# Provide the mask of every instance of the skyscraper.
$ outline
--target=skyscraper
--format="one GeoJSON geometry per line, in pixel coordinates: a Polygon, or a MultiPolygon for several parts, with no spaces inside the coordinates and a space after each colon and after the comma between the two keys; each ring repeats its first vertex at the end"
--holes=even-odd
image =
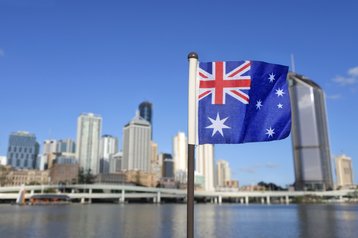
{"type": "Polygon", "coordinates": [[[152,125],[152,103],[148,102],[149,101],[145,101],[141,103],[138,108],[139,109],[139,113],[140,117],[146,120],[152,125]]]}
{"type": "Polygon", "coordinates": [[[175,176],[178,181],[186,178],[187,166],[187,139],[184,132],[178,132],[176,136],[173,139],[173,150],[174,168],[174,172],[175,176]]]}
{"type": "Polygon", "coordinates": [[[141,117],[137,114],[129,123],[124,126],[123,131],[123,157],[121,167],[122,165],[122,170],[138,170],[143,171],[150,172],[151,148],[151,126],[149,122],[141,117]]]}
{"type": "Polygon", "coordinates": [[[214,179],[215,181],[214,174],[214,145],[210,144],[206,144],[202,145],[198,145],[197,148],[197,158],[196,169],[199,174],[203,175],[205,180],[203,189],[206,191],[213,191],[215,186],[214,185],[214,179]]]}
{"type": "Polygon", "coordinates": [[[82,167],[86,171],[90,168],[93,174],[99,174],[99,150],[101,131],[102,124],[102,120],[101,116],[90,113],[86,113],[88,114],[83,114],[78,117],[77,124],[77,139],[76,146],[77,144],[76,152],[76,156],[79,160],[80,167],[82,167]]]}
{"type": "Polygon", "coordinates": [[[44,169],[48,169],[52,168],[52,167],[56,158],[57,146],[57,141],[55,140],[45,140],[43,144],[43,150],[41,160],[43,161],[41,161],[43,165],[40,166],[41,171],[43,166],[44,166],[44,169]]]}
{"type": "Polygon", "coordinates": [[[111,156],[112,156],[118,152],[118,140],[116,137],[109,135],[103,135],[100,140],[100,173],[109,173],[109,165],[111,156]]]}
{"type": "Polygon", "coordinates": [[[337,185],[337,186],[346,187],[353,185],[353,179],[352,162],[351,158],[346,156],[347,155],[342,155],[335,158],[336,169],[337,185]]]}
{"type": "Polygon", "coordinates": [[[327,118],[325,104],[325,96],[321,87],[311,80],[303,76],[293,73],[289,73],[288,77],[292,112],[292,138],[295,172],[295,186],[297,190],[323,190],[332,189],[333,185],[330,149],[328,137],[327,118]]]}
{"type": "Polygon", "coordinates": [[[174,178],[174,162],[171,154],[165,153],[163,153],[161,157],[162,157],[162,176],[164,178],[174,178]]]}
{"type": "Polygon", "coordinates": [[[138,108],[139,112],[139,116],[144,119],[148,121],[150,123],[151,127],[151,139],[153,139],[153,131],[152,114],[152,103],[148,102],[149,101],[145,101],[141,103],[138,108]]]}
{"type": "Polygon", "coordinates": [[[229,164],[227,161],[223,160],[218,160],[217,163],[217,186],[220,187],[225,187],[226,185],[226,181],[230,181],[231,179],[231,173],[230,169],[229,164]]]}
{"type": "Polygon", "coordinates": [[[36,140],[36,136],[34,134],[24,131],[19,131],[10,134],[9,139],[8,149],[7,156],[7,164],[15,168],[20,169],[34,169],[36,165],[36,161],[39,150],[39,145],[36,140]]]}
{"type": "Polygon", "coordinates": [[[66,139],[64,140],[58,140],[57,143],[57,152],[62,153],[68,153],[72,154],[76,153],[76,145],[74,141],[70,139],[66,139]]]}

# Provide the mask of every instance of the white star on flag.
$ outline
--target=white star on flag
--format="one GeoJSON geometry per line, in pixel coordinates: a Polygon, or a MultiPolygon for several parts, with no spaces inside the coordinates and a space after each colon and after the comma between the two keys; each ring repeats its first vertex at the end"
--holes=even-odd
{"type": "Polygon", "coordinates": [[[215,120],[209,117],[208,118],[211,122],[212,123],[211,125],[206,127],[207,128],[213,128],[212,137],[218,132],[224,137],[223,133],[223,129],[229,129],[231,128],[225,125],[224,126],[225,121],[229,118],[227,117],[223,119],[220,119],[219,113],[217,113],[217,116],[215,120]]]}
{"type": "Polygon", "coordinates": [[[256,104],[256,109],[261,109],[261,108],[263,105],[261,100],[258,100],[256,104]]]}
{"type": "Polygon", "coordinates": [[[272,72],[270,75],[269,73],[269,78],[268,78],[271,84],[275,79],[275,76],[272,72]]]}
{"type": "Polygon", "coordinates": [[[280,103],[277,105],[278,109],[282,109],[283,108],[283,104],[280,103]]]}
{"type": "Polygon", "coordinates": [[[277,89],[276,88],[276,93],[275,94],[279,97],[280,96],[284,96],[282,95],[286,93],[282,90],[284,89],[279,89],[281,88],[277,89]]]}
{"type": "Polygon", "coordinates": [[[270,128],[265,130],[268,132],[264,133],[269,136],[267,137],[273,137],[274,133],[275,134],[274,130],[276,129],[272,129],[270,126],[270,128]]]}

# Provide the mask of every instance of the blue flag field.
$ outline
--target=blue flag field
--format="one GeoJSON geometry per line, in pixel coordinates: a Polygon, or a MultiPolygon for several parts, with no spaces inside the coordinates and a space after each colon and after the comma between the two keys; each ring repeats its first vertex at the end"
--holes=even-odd
{"type": "Polygon", "coordinates": [[[197,82],[198,117],[197,126],[198,144],[234,144],[250,142],[254,142],[278,140],[286,138],[290,134],[291,124],[291,116],[290,99],[288,90],[287,79],[288,67],[286,66],[257,61],[228,61],[226,62],[200,62],[198,67],[197,82]]]}

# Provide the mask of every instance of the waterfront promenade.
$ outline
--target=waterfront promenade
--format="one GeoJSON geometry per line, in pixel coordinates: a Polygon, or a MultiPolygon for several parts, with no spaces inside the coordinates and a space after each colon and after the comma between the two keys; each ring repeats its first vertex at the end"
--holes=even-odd
{"type": "MultiPolygon", "coordinates": [[[[61,186],[55,185],[45,185],[25,186],[26,193],[25,198],[28,199],[34,194],[42,194],[47,192],[64,194],[74,201],[79,201],[82,203],[90,203],[94,200],[99,201],[109,201],[123,203],[141,199],[155,203],[160,203],[168,200],[182,202],[186,201],[186,190],[158,188],[154,188],[125,185],[103,184],[79,184],[75,185],[65,185],[61,186]]],[[[327,200],[344,201],[348,198],[348,194],[355,190],[336,190],[332,191],[248,191],[226,192],[221,192],[195,191],[195,199],[207,202],[216,203],[231,202],[244,204],[248,204],[252,201],[268,204],[275,203],[284,203],[289,204],[295,197],[310,196],[318,197],[327,200]]],[[[15,201],[22,186],[14,186],[12,187],[0,187],[0,201],[15,201]]]]}

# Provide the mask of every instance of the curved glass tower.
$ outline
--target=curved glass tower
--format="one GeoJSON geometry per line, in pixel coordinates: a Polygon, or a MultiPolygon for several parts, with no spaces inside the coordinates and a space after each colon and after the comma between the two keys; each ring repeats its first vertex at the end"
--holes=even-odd
{"type": "Polygon", "coordinates": [[[139,109],[139,113],[140,117],[141,117],[147,121],[151,124],[152,131],[151,132],[151,140],[153,137],[153,132],[152,115],[152,103],[148,102],[149,101],[145,101],[141,103],[138,108],[139,109]]]}
{"type": "Polygon", "coordinates": [[[150,102],[146,101],[145,101],[140,104],[138,110],[139,108],[139,113],[140,117],[144,118],[146,120],[151,124],[152,124],[152,104],[150,102]]]}
{"type": "Polygon", "coordinates": [[[333,188],[333,184],[331,164],[331,159],[328,132],[327,120],[325,104],[325,96],[321,87],[311,80],[301,75],[293,73],[289,73],[288,78],[291,101],[292,117],[292,141],[294,158],[295,174],[295,186],[296,190],[329,190],[333,188]]]}

